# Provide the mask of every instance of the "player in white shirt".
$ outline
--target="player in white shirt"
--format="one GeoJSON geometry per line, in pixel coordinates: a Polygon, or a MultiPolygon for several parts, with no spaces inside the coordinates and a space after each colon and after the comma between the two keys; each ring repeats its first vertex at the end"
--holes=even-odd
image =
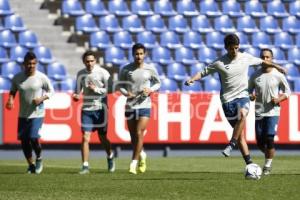
{"type": "Polygon", "coordinates": [[[254,65],[261,65],[264,67],[274,67],[282,70],[281,67],[272,63],[253,56],[247,53],[243,53],[239,51],[239,39],[237,35],[233,34],[229,34],[224,39],[224,45],[227,53],[216,60],[202,71],[197,73],[193,77],[186,81],[186,85],[190,85],[195,81],[200,79],[210,74],[217,73],[219,74],[221,85],[220,97],[225,115],[233,128],[233,134],[231,140],[222,153],[226,157],[230,156],[232,149],[238,145],[246,164],[252,163],[250,155],[243,131],[249,108],[248,77],[248,67],[254,65]]]}
{"type": "Polygon", "coordinates": [[[131,138],[131,141],[133,148],[132,160],[130,164],[129,171],[130,173],[135,174],[137,173],[136,169],[138,164],[138,172],[144,173],[146,170],[146,154],[143,149],[143,142],[144,132],[146,128],[149,121],[151,109],[151,100],[150,96],[152,92],[157,91],[160,87],[160,80],[157,72],[154,66],[143,62],[146,55],[146,50],[143,44],[136,43],[132,48],[132,54],[134,58],[134,62],[127,65],[122,68],[119,79],[121,84],[120,91],[123,95],[127,97],[126,107],[125,115],[127,119],[127,123],[131,138]]]}
{"type": "MultiPolygon", "coordinates": [[[[279,103],[285,100],[290,96],[291,92],[287,81],[284,75],[274,68],[269,67],[267,68],[261,68],[252,75],[249,81],[249,85],[250,99],[255,101],[255,112],[256,118],[255,125],[257,145],[260,150],[264,153],[265,157],[265,163],[263,168],[263,172],[265,175],[269,175],[271,171],[273,158],[275,153],[274,140],[274,136],[276,135],[279,117],[280,115],[280,105],[279,103]],[[280,94],[280,90],[284,92],[280,94]]],[[[261,49],[261,57],[263,60],[272,61],[273,57],[273,53],[271,49],[261,49]]]]}
{"type": "Polygon", "coordinates": [[[40,174],[43,169],[42,158],[41,151],[42,153],[42,148],[39,141],[40,136],[39,132],[42,126],[44,117],[45,116],[44,101],[48,99],[53,95],[54,91],[49,79],[48,79],[46,75],[36,70],[37,59],[34,53],[28,52],[24,58],[24,70],[13,77],[12,81],[12,85],[10,91],[9,98],[6,104],[6,108],[10,110],[14,108],[14,97],[19,90],[19,102],[20,106],[18,122],[18,138],[21,142],[22,149],[25,157],[29,166],[26,173],[32,173],[40,174]],[[34,150],[36,157],[36,162],[34,163],[32,156],[32,150],[34,150]]]}
{"type": "Polygon", "coordinates": [[[110,75],[107,70],[96,65],[96,59],[95,55],[92,51],[88,51],[83,54],[82,58],[85,68],[79,71],[77,74],[75,91],[73,95],[73,101],[79,101],[81,91],[83,95],[83,104],[81,114],[81,129],[83,134],[82,137],[81,153],[82,157],[82,168],[79,174],[85,174],[89,173],[89,146],[90,136],[93,131],[97,131],[100,140],[107,154],[108,172],[115,172],[115,166],[114,157],[110,142],[107,137],[108,109],[106,100],[107,89],[107,85],[110,75]]]}

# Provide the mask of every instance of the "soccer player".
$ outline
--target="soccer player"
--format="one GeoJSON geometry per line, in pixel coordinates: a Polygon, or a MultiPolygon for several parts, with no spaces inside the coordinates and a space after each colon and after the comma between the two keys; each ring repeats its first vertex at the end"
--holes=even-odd
{"type": "Polygon", "coordinates": [[[131,141],[133,148],[132,160],[129,168],[129,172],[133,174],[137,174],[137,164],[139,172],[144,173],[146,170],[146,154],[143,149],[143,143],[144,131],[145,131],[150,117],[151,105],[151,100],[150,96],[152,92],[157,91],[160,87],[160,80],[157,72],[155,68],[151,65],[145,63],[144,61],[146,54],[146,50],[143,44],[137,43],[132,48],[132,53],[134,60],[134,62],[127,65],[121,70],[119,79],[121,82],[120,92],[127,97],[126,105],[125,110],[125,115],[127,119],[127,124],[131,137],[131,141]]]}
{"type": "Polygon", "coordinates": [[[20,106],[18,122],[18,140],[20,140],[23,152],[29,166],[26,173],[35,174],[33,173],[39,174],[43,171],[42,156],[42,148],[39,139],[40,137],[39,132],[43,123],[45,113],[44,104],[43,102],[48,99],[53,95],[54,91],[49,79],[48,79],[46,75],[36,70],[37,60],[36,56],[33,52],[28,52],[24,57],[24,70],[13,77],[12,81],[12,85],[10,91],[8,100],[6,104],[6,108],[10,110],[14,108],[14,99],[18,90],[19,92],[19,102],[20,106]],[[36,162],[34,163],[32,152],[34,150],[36,157],[36,162]]]}
{"type": "Polygon", "coordinates": [[[222,103],[222,107],[226,117],[233,129],[233,134],[231,140],[222,153],[226,157],[230,156],[232,149],[238,145],[246,164],[252,163],[250,155],[243,131],[249,108],[248,78],[248,67],[254,65],[261,65],[264,67],[274,67],[283,70],[280,66],[273,64],[272,62],[263,60],[246,53],[239,52],[239,39],[237,35],[233,34],[229,34],[224,39],[224,46],[227,51],[227,53],[213,62],[213,63],[205,67],[203,71],[197,73],[193,77],[186,81],[186,85],[190,85],[195,81],[210,74],[217,73],[219,74],[221,83],[221,88],[220,98],[222,103]]]}
{"type": "MultiPolygon", "coordinates": [[[[255,105],[255,112],[256,118],[255,125],[257,145],[260,150],[264,153],[265,159],[265,163],[263,169],[263,175],[269,175],[271,171],[272,161],[275,153],[274,140],[274,136],[276,135],[278,123],[280,112],[280,103],[288,98],[291,92],[287,81],[284,75],[277,70],[268,66],[267,68],[261,68],[252,75],[249,81],[250,100],[256,100],[255,105]],[[283,92],[282,94],[279,93],[281,88],[283,92]]],[[[261,59],[268,61],[272,61],[273,57],[273,53],[271,49],[261,49],[261,59]]]]}
{"type": "Polygon", "coordinates": [[[90,136],[93,131],[97,131],[99,137],[102,145],[103,145],[107,155],[108,172],[114,172],[115,170],[114,154],[113,153],[110,142],[107,137],[107,133],[108,109],[106,100],[107,88],[107,83],[110,76],[107,70],[96,65],[96,57],[92,51],[88,51],[83,54],[82,58],[85,68],[79,71],[77,74],[75,91],[73,95],[73,101],[80,101],[80,93],[83,92],[83,104],[81,114],[81,119],[82,141],[81,145],[82,167],[79,173],[82,174],[89,174],[89,146],[90,136]]]}

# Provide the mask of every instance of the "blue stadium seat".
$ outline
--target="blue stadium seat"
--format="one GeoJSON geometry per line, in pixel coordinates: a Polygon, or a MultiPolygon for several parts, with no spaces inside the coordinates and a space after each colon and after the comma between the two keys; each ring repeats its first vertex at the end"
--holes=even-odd
{"type": "Polygon", "coordinates": [[[221,88],[219,80],[216,80],[218,79],[211,77],[213,76],[208,76],[210,77],[207,77],[203,79],[204,81],[204,89],[205,91],[209,91],[213,93],[219,93],[219,92],[221,88]]]}
{"type": "Polygon", "coordinates": [[[131,9],[132,13],[142,16],[147,16],[152,15],[154,14],[150,6],[149,2],[148,2],[145,0],[135,0],[131,1],[131,9]]]}
{"type": "Polygon", "coordinates": [[[285,55],[283,51],[279,48],[274,47],[272,48],[271,48],[273,52],[273,60],[274,62],[279,64],[282,65],[287,63],[287,60],[285,55]]]}
{"type": "Polygon", "coordinates": [[[211,25],[208,19],[205,15],[199,15],[197,16],[192,18],[191,24],[192,28],[193,31],[197,31],[201,33],[205,33],[212,32],[214,30],[211,25]]]}
{"type": "Polygon", "coordinates": [[[300,34],[299,32],[296,36],[296,41],[295,45],[299,47],[300,47],[300,34]]]}
{"type": "Polygon", "coordinates": [[[166,78],[161,80],[161,84],[160,91],[163,92],[175,92],[179,90],[178,86],[175,80],[170,79],[166,78]]]}
{"type": "Polygon", "coordinates": [[[178,14],[186,16],[197,16],[199,13],[196,8],[195,3],[191,0],[180,0],[176,2],[176,5],[178,14]]]}
{"type": "Polygon", "coordinates": [[[250,47],[251,46],[249,41],[248,39],[248,35],[244,34],[240,32],[236,32],[235,34],[239,37],[240,41],[240,49],[245,49],[250,47]]]}
{"type": "Polygon", "coordinates": [[[285,50],[286,50],[294,46],[293,40],[291,36],[291,35],[286,32],[279,32],[281,33],[276,33],[274,36],[274,45],[277,47],[279,47],[285,50]]]}
{"type": "Polygon", "coordinates": [[[60,90],[64,92],[68,92],[73,93],[74,91],[76,82],[75,79],[69,78],[65,78],[67,79],[62,79],[64,80],[60,81],[60,90]]]}
{"type": "Polygon", "coordinates": [[[281,18],[288,17],[289,15],[286,10],[284,4],[279,0],[274,0],[276,1],[268,2],[267,5],[267,12],[269,15],[273,15],[274,17],[281,18]]]}
{"type": "Polygon", "coordinates": [[[264,48],[268,48],[272,47],[272,43],[269,35],[264,32],[257,32],[252,34],[252,45],[255,47],[264,48]]]}
{"type": "Polygon", "coordinates": [[[246,52],[256,57],[260,57],[260,49],[256,47],[252,47],[245,49],[244,53],[245,52],[246,52]]]}
{"type": "Polygon", "coordinates": [[[187,73],[185,69],[185,66],[180,63],[176,62],[172,63],[170,63],[167,67],[167,77],[171,79],[176,79],[174,80],[180,81],[185,80],[187,77],[187,73]]]}
{"type": "Polygon", "coordinates": [[[172,3],[167,0],[162,0],[164,1],[154,1],[154,11],[155,13],[160,15],[163,16],[167,16],[167,17],[176,15],[177,14],[176,10],[175,12],[172,6],[172,3]]]}
{"type": "Polygon", "coordinates": [[[44,65],[43,65],[39,63],[37,63],[36,68],[38,71],[43,73],[46,74],[46,71],[44,65]]]}
{"type": "Polygon", "coordinates": [[[223,1],[222,4],[222,10],[223,14],[229,15],[231,17],[240,17],[244,15],[244,14],[241,8],[240,3],[235,1],[236,0],[233,0],[229,1],[223,1]]]}
{"type": "Polygon", "coordinates": [[[299,78],[294,80],[293,79],[294,90],[292,91],[297,92],[299,93],[300,91],[300,79],[299,78]]]}
{"type": "Polygon", "coordinates": [[[91,14],[87,14],[80,16],[76,17],[75,26],[75,32],[76,30],[77,34],[81,34],[85,33],[90,34],[90,33],[99,31],[99,27],[98,29],[96,22],[91,14]]]}
{"type": "Polygon", "coordinates": [[[21,72],[21,66],[15,62],[14,61],[10,61],[10,62],[3,63],[1,67],[1,76],[7,78],[12,79],[14,75],[20,72],[21,72]]]}
{"type": "Polygon", "coordinates": [[[289,49],[287,54],[288,56],[288,61],[291,63],[293,63],[299,66],[300,64],[300,49],[299,47],[295,47],[290,49],[289,49]]]}
{"type": "Polygon", "coordinates": [[[136,33],[144,31],[144,29],[142,25],[142,23],[140,19],[137,15],[129,15],[131,16],[124,17],[122,20],[122,24],[123,30],[124,30],[128,31],[132,33],[136,33]]]}
{"type": "Polygon", "coordinates": [[[160,79],[165,78],[166,78],[166,75],[164,71],[162,66],[161,65],[157,63],[151,62],[151,66],[152,64],[156,69],[159,75],[160,79]]]}
{"type": "Polygon", "coordinates": [[[116,47],[120,47],[124,49],[131,49],[133,45],[133,41],[131,35],[130,36],[129,32],[125,31],[120,31],[122,32],[118,32],[114,33],[113,38],[113,42],[116,47]]]}
{"type": "Polygon", "coordinates": [[[11,47],[10,50],[10,57],[11,61],[15,61],[21,64],[23,63],[25,54],[28,52],[28,49],[25,47],[18,45],[17,46],[11,47]]]}
{"type": "Polygon", "coordinates": [[[264,9],[262,4],[257,0],[253,0],[245,2],[245,14],[247,15],[251,15],[251,16],[256,18],[257,17],[263,17],[267,16],[267,14],[264,9]]]}
{"type": "Polygon", "coordinates": [[[21,17],[19,15],[15,14],[11,15],[9,15],[4,18],[4,24],[5,28],[9,29],[14,32],[18,32],[26,30],[26,28],[21,17]]]}
{"type": "Polygon", "coordinates": [[[217,49],[219,50],[224,48],[224,35],[222,33],[218,32],[214,32],[206,34],[206,45],[209,47],[213,47],[211,48],[217,49]]]}
{"type": "Polygon", "coordinates": [[[104,31],[97,31],[99,32],[95,32],[90,35],[89,39],[90,47],[95,48],[104,49],[108,48],[112,45],[108,34],[104,31]]]}
{"type": "Polygon", "coordinates": [[[9,60],[7,52],[5,48],[1,47],[0,48],[0,64],[5,63],[3,62],[8,62],[9,60]]]}
{"type": "Polygon", "coordinates": [[[159,63],[163,65],[169,64],[174,61],[173,60],[171,56],[171,53],[169,49],[162,47],[158,47],[152,50],[152,56],[151,54],[152,61],[159,63]]]}
{"type": "Polygon", "coordinates": [[[201,62],[207,64],[211,63],[212,62],[217,58],[217,54],[215,50],[211,48],[205,47],[204,48],[200,48],[198,51],[198,58],[199,62],[201,62]]]}
{"type": "Polygon", "coordinates": [[[126,58],[124,51],[122,49],[115,47],[110,47],[112,48],[107,48],[105,51],[105,63],[109,63],[117,65],[123,65],[129,61],[126,58]]]}
{"type": "Polygon", "coordinates": [[[300,15],[300,3],[299,1],[295,1],[290,3],[289,4],[289,12],[291,16],[297,16],[299,19],[300,15]]]}
{"type": "Polygon", "coordinates": [[[9,0],[0,0],[0,16],[4,16],[13,14],[13,12],[10,7],[9,0]]]}
{"type": "Polygon", "coordinates": [[[144,44],[144,45],[147,49],[151,49],[156,47],[157,45],[156,37],[155,36],[152,32],[148,31],[143,31],[145,32],[141,32],[137,34],[137,42],[140,43],[144,44]]]}
{"type": "Polygon", "coordinates": [[[10,30],[2,30],[4,31],[0,31],[0,46],[2,46],[6,48],[9,48],[14,46],[17,45],[15,36],[14,35],[10,30]]]}
{"type": "Polygon", "coordinates": [[[260,30],[263,31],[268,32],[266,33],[272,34],[277,33],[282,31],[279,26],[278,22],[277,22],[276,18],[275,18],[271,16],[267,16],[260,19],[260,30]]]}
{"type": "Polygon", "coordinates": [[[196,73],[200,72],[204,69],[205,65],[202,63],[197,63],[190,66],[190,76],[194,76],[196,73]]]}
{"type": "Polygon", "coordinates": [[[214,17],[221,16],[222,14],[222,13],[219,8],[217,2],[216,2],[213,0],[203,0],[205,1],[200,1],[200,13],[203,14],[204,14],[210,17],[214,17]]]}
{"type": "Polygon", "coordinates": [[[297,67],[292,64],[288,64],[284,65],[284,67],[287,71],[287,76],[288,80],[290,80],[299,79],[300,75],[298,67],[297,67]]]}
{"type": "Polygon", "coordinates": [[[33,48],[39,45],[38,39],[35,33],[29,30],[25,30],[27,31],[20,32],[18,36],[19,40],[19,44],[28,48],[33,48]]]}
{"type": "Polygon", "coordinates": [[[234,26],[233,21],[226,15],[222,15],[224,16],[216,17],[214,20],[214,27],[216,31],[219,31],[226,34],[230,33],[234,33],[236,30],[234,26]]]}
{"type": "Polygon", "coordinates": [[[11,85],[11,81],[9,79],[2,77],[0,77],[0,93],[2,93],[10,91],[11,85]]]}
{"type": "Polygon", "coordinates": [[[193,50],[185,47],[181,47],[183,48],[179,48],[175,50],[175,58],[176,62],[180,62],[186,65],[189,65],[197,63],[197,61],[194,55],[194,54],[193,50]]]}
{"type": "Polygon", "coordinates": [[[183,36],[183,43],[185,47],[188,47],[194,49],[198,49],[204,47],[205,45],[202,39],[202,37],[198,32],[192,31],[190,32],[186,32],[183,36]]]}
{"type": "Polygon", "coordinates": [[[184,79],[181,83],[181,87],[183,92],[193,93],[195,92],[199,92],[203,91],[203,89],[200,82],[199,81],[195,81],[192,85],[187,86],[183,83],[185,83],[185,81],[184,79]]]}
{"type": "Polygon", "coordinates": [[[256,70],[256,66],[255,68],[252,66],[251,65],[248,69],[248,78],[251,77],[256,70]]]}
{"type": "Polygon", "coordinates": [[[181,47],[182,47],[182,45],[180,41],[179,37],[175,32],[171,31],[167,31],[160,34],[160,44],[162,47],[166,47],[170,49],[175,49],[181,47]]]}
{"type": "Polygon", "coordinates": [[[249,16],[243,16],[245,17],[241,17],[237,19],[237,30],[240,31],[245,32],[243,33],[249,34],[259,31],[257,27],[254,19],[249,16]]]}
{"type": "Polygon", "coordinates": [[[146,19],[145,23],[146,29],[151,31],[155,33],[160,33],[166,31],[167,29],[161,16],[159,15],[155,15],[151,16],[148,16],[146,19]]]}
{"type": "Polygon", "coordinates": [[[85,13],[85,12],[82,7],[81,3],[77,0],[64,0],[62,3],[62,14],[64,17],[75,16],[73,17],[84,15],[85,13]]]}
{"type": "Polygon", "coordinates": [[[178,33],[184,33],[188,31],[189,31],[189,26],[186,18],[185,18],[181,15],[175,15],[177,16],[170,17],[168,21],[168,26],[169,30],[174,31],[178,33]]]}
{"type": "Polygon", "coordinates": [[[288,17],[283,19],[282,22],[282,30],[286,32],[288,32],[292,34],[300,33],[300,20],[294,16],[290,16],[288,17]]]}
{"type": "Polygon", "coordinates": [[[33,49],[35,50],[33,50],[39,62],[41,62],[43,64],[48,64],[54,61],[53,56],[52,58],[52,54],[49,48],[42,46],[38,46],[33,49]]]}
{"type": "Polygon", "coordinates": [[[86,12],[92,14],[94,16],[103,16],[108,15],[108,12],[106,8],[105,7],[104,2],[103,4],[102,0],[86,0],[85,3],[85,8],[86,12]]]}
{"type": "Polygon", "coordinates": [[[108,8],[109,12],[118,16],[126,16],[131,15],[131,13],[125,1],[117,0],[110,0],[108,3],[108,8]]]}
{"type": "Polygon", "coordinates": [[[117,32],[122,30],[119,24],[118,20],[115,15],[109,15],[101,17],[99,19],[99,24],[100,30],[104,30],[110,33],[117,32]]]}
{"type": "Polygon", "coordinates": [[[66,71],[65,66],[60,63],[56,62],[54,62],[49,64],[48,64],[46,68],[46,70],[48,77],[54,80],[65,80],[67,76],[67,72],[66,71]]]}

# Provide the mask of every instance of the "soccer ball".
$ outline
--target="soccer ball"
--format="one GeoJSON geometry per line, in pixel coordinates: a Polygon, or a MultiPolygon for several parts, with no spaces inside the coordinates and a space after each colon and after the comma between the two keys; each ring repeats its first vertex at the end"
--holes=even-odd
{"type": "Polygon", "coordinates": [[[262,170],[260,166],[254,163],[250,163],[252,164],[248,164],[245,168],[245,178],[247,179],[254,180],[258,180],[260,179],[262,174],[262,170]]]}

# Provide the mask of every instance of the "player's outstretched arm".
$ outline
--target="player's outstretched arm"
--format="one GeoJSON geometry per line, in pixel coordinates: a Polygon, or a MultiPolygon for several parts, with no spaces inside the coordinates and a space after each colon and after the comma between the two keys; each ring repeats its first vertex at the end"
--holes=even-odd
{"type": "Polygon", "coordinates": [[[185,84],[186,85],[188,86],[194,83],[194,81],[200,80],[202,77],[200,72],[197,73],[191,78],[186,81],[185,84]]]}
{"type": "Polygon", "coordinates": [[[274,63],[269,61],[263,60],[262,67],[271,67],[275,68],[280,72],[284,74],[288,74],[287,73],[286,69],[274,63]]]}

